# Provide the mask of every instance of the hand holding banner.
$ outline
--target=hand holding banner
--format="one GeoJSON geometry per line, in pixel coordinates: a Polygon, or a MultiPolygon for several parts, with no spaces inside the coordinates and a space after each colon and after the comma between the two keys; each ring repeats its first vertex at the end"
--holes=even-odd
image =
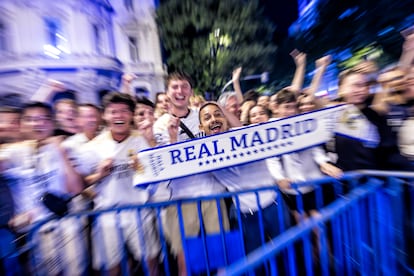
{"type": "Polygon", "coordinates": [[[337,120],[338,112],[345,107],[341,105],[287,118],[249,126],[210,136],[142,151],[138,153],[138,158],[144,169],[141,173],[137,173],[134,180],[135,185],[148,184],[214,170],[264,159],[300,150],[322,144],[329,140],[333,135],[333,129],[337,120]]]}

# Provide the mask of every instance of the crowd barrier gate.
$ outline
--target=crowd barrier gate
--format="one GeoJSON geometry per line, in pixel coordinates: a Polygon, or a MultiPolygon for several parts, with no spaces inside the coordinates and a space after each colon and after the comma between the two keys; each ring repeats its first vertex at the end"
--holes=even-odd
{"type": "MultiPolygon", "coordinates": [[[[127,210],[136,210],[136,219],[141,226],[144,222],[143,213],[149,210],[154,214],[153,228],[158,235],[161,251],[159,255],[160,268],[165,275],[177,275],[175,260],[171,256],[166,238],[162,214],[167,207],[196,202],[198,213],[198,218],[202,221],[201,201],[212,200],[216,203],[221,230],[217,233],[207,233],[201,222],[198,236],[185,237],[182,210],[178,207],[178,217],[183,244],[183,250],[186,261],[188,275],[254,275],[258,268],[267,275],[403,275],[413,274],[414,198],[413,173],[365,171],[348,173],[342,179],[325,178],[305,183],[293,184],[294,189],[306,185],[315,186],[316,204],[319,215],[308,218],[302,217],[301,222],[294,226],[284,225],[283,221],[278,222],[281,234],[273,238],[262,235],[262,246],[248,255],[245,251],[242,223],[239,197],[245,194],[254,194],[259,203],[259,194],[264,191],[274,191],[282,198],[280,190],[275,186],[240,192],[228,193],[212,196],[127,206],[105,210],[73,213],[61,218],[54,217],[38,223],[28,235],[28,243],[21,251],[29,252],[31,274],[40,275],[39,253],[35,238],[44,225],[53,221],[57,226],[67,220],[91,227],[99,227],[96,222],[98,217],[110,213],[116,214],[117,226],[121,225],[120,215],[127,210]],[[220,200],[225,200],[227,209],[236,211],[230,215],[230,229],[224,229],[220,200]],[[326,200],[323,187],[333,187],[335,200],[331,203],[326,200]],[[227,208],[231,205],[236,208],[227,208]]],[[[124,245],[121,266],[123,275],[130,275],[129,249],[124,245]]],[[[150,274],[146,259],[142,257],[139,261],[138,272],[146,275],[150,274]]],[[[84,254],[87,265],[86,276],[91,273],[91,252],[84,254]]],[[[138,238],[145,247],[145,237],[141,230],[136,232],[138,238]]],[[[259,228],[263,230],[263,217],[259,208],[259,228]]],[[[87,235],[87,231],[80,226],[78,235],[87,235]]],[[[118,226],[118,238],[124,239],[122,229],[118,226]]],[[[301,209],[302,204],[300,195],[296,206],[301,209]]],[[[101,272],[109,268],[102,266],[101,272]]],[[[54,244],[58,249],[62,244],[54,244]]]]}

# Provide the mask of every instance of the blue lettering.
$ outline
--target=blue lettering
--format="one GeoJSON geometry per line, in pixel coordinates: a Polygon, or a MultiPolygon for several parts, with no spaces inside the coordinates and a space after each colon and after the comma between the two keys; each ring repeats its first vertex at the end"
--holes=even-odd
{"type": "Polygon", "coordinates": [[[317,120],[310,118],[312,119],[308,119],[304,121],[304,132],[302,133],[307,133],[315,131],[317,127],[317,120]]]}
{"type": "Polygon", "coordinates": [[[245,148],[247,147],[246,142],[246,135],[248,134],[244,134],[240,137],[240,141],[238,141],[237,142],[236,137],[230,137],[231,141],[231,151],[235,151],[236,149],[236,147],[240,147],[245,148]]]}
{"type": "Polygon", "coordinates": [[[252,138],[251,145],[250,145],[251,147],[255,146],[256,143],[260,145],[264,144],[263,143],[263,142],[260,136],[258,131],[255,131],[252,138]]]}
{"type": "Polygon", "coordinates": [[[186,161],[193,160],[197,159],[196,158],[195,154],[194,153],[194,146],[189,146],[191,147],[186,147],[184,148],[186,155],[186,161]]]}
{"type": "Polygon", "coordinates": [[[282,139],[284,139],[289,138],[294,136],[295,135],[291,134],[292,125],[290,124],[285,124],[281,126],[282,132],[282,139]]]}
{"type": "Polygon", "coordinates": [[[206,154],[206,157],[210,157],[212,155],[209,150],[207,146],[205,145],[207,144],[202,143],[204,144],[201,144],[198,158],[200,159],[203,158],[203,155],[206,154]]]}
{"type": "Polygon", "coordinates": [[[268,143],[276,141],[278,138],[278,129],[276,128],[269,128],[267,129],[266,130],[266,135],[267,141],[268,143]]]}
{"type": "Polygon", "coordinates": [[[222,154],[224,153],[224,149],[221,149],[221,151],[219,151],[218,144],[217,145],[218,141],[219,140],[215,140],[213,141],[214,149],[214,155],[222,154]]]}
{"type": "Polygon", "coordinates": [[[171,156],[171,160],[172,160],[171,164],[182,163],[183,161],[180,156],[181,155],[181,151],[178,149],[170,151],[171,156]],[[178,163],[177,161],[178,159],[178,163]]]}

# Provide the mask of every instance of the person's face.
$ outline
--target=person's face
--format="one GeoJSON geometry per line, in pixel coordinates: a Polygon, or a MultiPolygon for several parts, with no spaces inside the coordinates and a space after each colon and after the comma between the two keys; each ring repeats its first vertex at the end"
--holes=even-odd
{"type": "Polygon", "coordinates": [[[36,108],[30,108],[24,111],[21,120],[21,131],[23,135],[26,139],[42,140],[52,136],[53,132],[54,126],[53,120],[51,115],[48,111],[43,108],[34,107],[36,108]]]}
{"type": "Polygon", "coordinates": [[[406,73],[402,70],[397,69],[390,71],[382,74],[378,76],[378,81],[384,89],[391,92],[396,91],[403,91],[407,88],[407,84],[405,75],[406,73]]]}
{"type": "Polygon", "coordinates": [[[282,118],[291,116],[296,115],[298,111],[296,102],[291,102],[289,103],[282,103],[278,105],[278,113],[277,111],[278,116],[282,118]]]}
{"type": "Polygon", "coordinates": [[[161,94],[159,95],[158,96],[157,102],[156,104],[156,108],[160,109],[164,112],[168,112],[169,102],[168,96],[165,94],[161,94]]]}
{"type": "Polygon", "coordinates": [[[78,108],[78,123],[83,132],[97,132],[100,126],[101,122],[101,113],[96,109],[92,107],[88,106],[82,106],[78,108]]]}
{"type": "Polygon", "coordinates": [[[339,89],[340,92],[344,99],[346,103],[353,104],[363,104],[367,98],[369,94],[369,87],[363,74],[351,74],[344,79],[339,89]]]}
{"type": "Polygon", "coordinates": [[[315,109],[315,105],[310,97],[305,97],[301,99],[299,103],[299,112],[302,113],[311,111],[315,109]]]}
{"type": "Polygon", "coordinates": [[[205,132],[206,135],[210,135],[227,131],[228,129],[228,123],[222,111],[218,106],[211,104],[206,106],[200,111],[200,127],[199,125],[200,130],[205,132]]]}
{"type": "Polygon", "coordinates": [[[104,119],[106,122],[109,129],[113,135],[125,136],[129,134],[131,129],[131,125],[133,117],[133,114],[129,108],[128,104],[120,103],[111,103],[105,108],[104,115],[104,119]]]}
{"type": "Polygon", "coordinates": [[[277,95],[275,94],[271,96],[269,100],[269,108],[272,112],[273,115],[277,114],[277,100],[276,102],[277,95]]]}
{"type": "Polygon", "coordinates": [[[147,120],[152,126],[155,120],[154,115],[154,109],[151,107],[150,106],[138,103],[136,106],[134,116],[134,122],[137,127],[141,122],[147,120]]]}
{"type": "Polygon", "coordinates": [[[55,118],[58,125],[58,126],[64,130],[72,131],[71,129],[76,127],[77,112],[76,107],[71,104],[62,102],[57,104],[55,107],[55,118]]]}
{"type": "Polygon", "coordinates": [[[19,139],[20,135],[20,114],[18,113],[1,113],[0,116],[0,139],[4,141],[11,142],[16,141],[19,139]]]}
{"type": "Polygon", "coordinates": [[[262,106],[258,105],[252,107],[249,112],[249,122],[252,124],[266,122],[270,119],[269,118],[268,114],[266,111],[262,106]]]}
{"type": "Polygon", "coordinates": [[[167,90],[167,95],[169,99],[172,106],[176,108],[187,108],[189,103],[189,100],[193,93],[190,83],[186,80],[180,80],[176,79],[178,80],[171,80],[169,83],[167,90]]]}
{"type": "Polygon", "coordinates": [[[257,104],[265,107],[268,107],[269,103],[269,96],[260,96],[257,101],[257,104]]]}
{"type": "Polygon", "coordinates": [[[229,112],[233,114],[238,118],[240,118],[241,112],[240,105],[236,97],[229,97],[225,105],[225,109],[229,112]]]}

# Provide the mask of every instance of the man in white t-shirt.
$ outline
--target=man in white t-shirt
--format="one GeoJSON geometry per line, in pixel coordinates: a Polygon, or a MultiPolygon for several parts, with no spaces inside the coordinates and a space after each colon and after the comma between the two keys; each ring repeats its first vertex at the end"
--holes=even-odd
{"type": "MultiPolygon", "coordinates": [[[[164,145],[189,140],[200,136],[198,111],[190,108],[189,103],[190,98],[193,94],[191,78],[187,74],[180,72],[174,72],[169,75],[167,79],[167,95],[169,99],[170,105],[169,113],[163,115],[154,123],[154,135],[158,145],[164,145]]],[[[159,184],[157,188],[157,193],[162,194],[170,194],[172,199],[183,198],[190,198],[199,195],[209,195],[223,191],[223,188],[217,185],[217,181],[212,174],[206,174],[198,175],[175,179],[168,183],[159,184]],[[196,195],[193,191],[197,190],[196,195]]],[[[187,270],[182,245],[177,208],[173,206],[166,209],[164,224],[166,224],[165,231],[166,236],[171,245],[172,252],[177,256],[177,260],[179,275],[186,275],[187,270]]],[[[184,227],[186,236],[193,236],[200,232],[200,224],[198,218],[198,211],[196,203],[190,203],[181,205],[184,227]]],[[[207,233],[219,232],[220,228],[218,220],[218,213],[215,201],[202,201],[201,205],[203,220],[207,233]]],[[[224,229],[228,229],[228,222],[227,213],[224,206],[221,201],[222,222],[224,229]]]]}
{"type": "MultiPolygon", "coordinates": [[[[28,140],[2,147],[1,154],[3,174],[9,179],[10,188],[15,204],[15,215],[9,223],[15,231],[23,234],[30,230],[35,223],[47,218],[53,214],[44,202],[46,192],[66,199],[80,192],[84,186],[82,180],[71,165],[65,151],[60,145],[58,140],[52,137],[54,126],[51,107],[43,103],[36,102],[27,104],[23,109],[21,120],[21,127],[28,140]]],[[[54,275],[61,273],[69,275],[79,275],[85,272],[86,266],[86,244],[83,236],[79,234],[81,230],[80,224],[74,223],[74,218],[63,218],[58,221],[52,220],[42,225],[40,229],[34,233],[31,241],[37,245],[31,252],[35,261],[36,267],[32,267],[36,273],[54,275]]]]}
{"type": "MultiPolygon", "coordinates": [[[[86,185],[95,185],[96,196],[94,200],[95,209],[98,210],[134,204],[143,204],[148,201],[149,195],[147,191],[133,187],[133,173],[140,168],[136,157],[136,153],[155,144],[151,131],[143,131],[149,137],[144,137],[132,129],[132,123],[135,107],[135,103],[129,95],[114,92],[104,97],[104,112],[103,117],[107,125],[107,129],[83,147],[79,160],[80,165],[79,169],[85,177],[86,185]]],[[[154,213],[150,210],[142,209],[138,212],[135,208],[118,213],[108,212],[99,215],[94,224],[92,231],[93,268],[106,271],[111,275],[118,275],[121,271],[120,263],[122,259],[125,242],[131,254],[136,261],[145,259],[150,275],[158,275],[157,257],[160,250],[159,238],[153,225],[154,213]]]]}
{"type": "MultiPolygon", "coordinates": [[[[247,254],[265,243],[268,237],[273,238],[279,234],[285,229],[290,226],[290,219],[283,198],[278,199],[276,190],[270,189],[255,193],[245,193],[238,195],[238,200],[234,199],[234,205],[240,208],[242,214],[241,219],[246,252],[247,254]],[[258,223],[261,219],[262,227],[258,223]]],[[[261,160],[233,167],[227,170],[228,177],[223,175],[220,181],[229,191],[234,192],[265,187],[275,186],[275,182],[266,165],[265,160],[261,160]],[[238,177],[232,177],[232,175],[238,175],[238,177]]],[[[205,104],[201,107],[199,112],[200,120],[200,129],[204,131],[207,135],[211,135],[224,132],[229,130],[228,121],[223,111],[217,103],[210,102],[205,104]]]]}

